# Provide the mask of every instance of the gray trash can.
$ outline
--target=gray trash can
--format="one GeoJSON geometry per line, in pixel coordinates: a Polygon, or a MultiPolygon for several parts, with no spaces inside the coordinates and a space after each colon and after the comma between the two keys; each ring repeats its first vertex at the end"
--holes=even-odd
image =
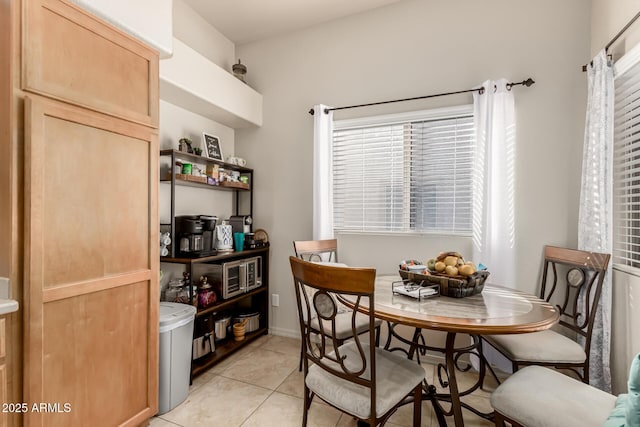
{"type": "Polygon", "coordinates": [[[159,402],[158,406],[159,414],[166,413],[184,401],[187,397],[189,390],[194,321],[196,312],[196,308],[190,305],[167,302],[161,302],[159,320],[159,402]]]}

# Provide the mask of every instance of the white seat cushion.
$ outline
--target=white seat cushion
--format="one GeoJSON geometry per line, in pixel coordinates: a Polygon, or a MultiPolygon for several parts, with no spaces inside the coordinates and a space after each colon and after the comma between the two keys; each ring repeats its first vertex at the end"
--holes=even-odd
{"type": "Polygon", "coordinates": [[[583,363],[586,359],[586,355],[581,345],[571,339],[552,330],[545,330],[543,331],[524,334],[484,336],[483,338],[493,346],[500,350],[513,361],[528,361],[562,363],[583,363]]]}
{"type": "MultiPolygon", "coordinates": [[[[425,372],[421,365],[396,354],[376,348],[376,416],[380,417],[397,404],[417,386],[424,378],[425,372]]],[[[307,387],[323,400],[345,412],[360,418],[368,418],[370,414],[370,389],[366,387],[345,380],[329,373],[316,365],[311,365],[305,380],[307,387]]],[[[339,347],[340,356],[346,356],[345,364],[349,370],[356,370],[361,367],[361,359],[355,343],[348,343],[339,347]]],[[[369,345],[363,345],[363,350],[368,360],[369,350],[369,345]]],[[[370,378],[369,369],[362,377],[370,378]]],[[[336,369],[341,371],[340,367],[335,363],[336,369]]]]}
{"type": "Polygon", "coordinates": [[[615,405],[616,397],[556,371],[539,366],[530,366],[519,370],[501,384],[492,394],[490,400],[492,406],[496,411],[521,424],[528,427],[601,427],[615,405]]]}
{"type": "MultiPolygon", "coordinates": [[[[336,328],[335,338],[339,340],[344,340],[353,337],[352,320],[352,311],[348,311],[346,312],[338,313],[335,318],[336,328]]],[[[356,315],[356,331],[358,335],[368,331],[369,327],[369,316],[358,313],[356,315]]],[[[329,336],[332,336],[331,322],[323,320],[324,333],[329,336]]],[[[318,318],[314,317],[311,322],[311,328],[316,331],[320,331],[319,327],[318,318]]],[[[374,322],[375,327],[378,327],[381,323],[381,319],[375,319],[374,322]]]]}

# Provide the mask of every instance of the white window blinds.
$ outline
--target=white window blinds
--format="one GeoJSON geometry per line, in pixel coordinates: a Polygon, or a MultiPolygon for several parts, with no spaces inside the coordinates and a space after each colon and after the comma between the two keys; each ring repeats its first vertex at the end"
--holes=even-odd
{"type": "Polygon", "coordinates": [[[614,143],[614,167],[613,171],[614,191],[613,201],[614,223],[613,254],[615,263],[636,267],[640,267],[640,94],[640,62],[615,78],[614,143]]]}
{"type": "Polygon", "coordinates": [[[333,172],[334,228],[338,231],[382,232],[432,232],[452,234],[471,234],[473,149],[474,145],[473,115],[471,105],[450,109],[336,122],[333,137],[333,172]]]}

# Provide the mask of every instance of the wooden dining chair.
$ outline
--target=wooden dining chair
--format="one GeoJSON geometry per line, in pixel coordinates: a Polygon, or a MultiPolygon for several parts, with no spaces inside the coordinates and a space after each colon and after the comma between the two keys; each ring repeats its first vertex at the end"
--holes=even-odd
{"type": "MultiPolygon", "coordinates": [[[[293,244],[296,257],[309,262],[337,264],[335,265],[347,266],[338,262],[337,247],[337,239],[327,239],[325,240],[294,241],[293,244]]],[[[347,340],[353,337],[353,332],[351,328],[349,312],[344,315],[345,307],[338,305],[338,313],[336,317],[336,338],[340,346],[347,340]]],[[[368,325],[364,316],[358,316],[356,320],[356,332],[359,334],[368,332],[368,325]]],[[[375,328],[376,346],[379,346],[381,324],[381,320],[375,319],[375,328]]],[[[318,326],[318,321],[314,313],[312,318],[310,327],[314,333],[319,333],[318,326]]],[[[302,364],[304,349],[304,344],[302,344],[300,354],[299,371],[302,371],[302,364]]]]}
{"type": "Polygon", "coordinates": [[[308,412],[312,399],[316,396],[337,409],[373,426],[384,424],[400,405],[413,399],[413,427],[421,426],[421,399],[424,370],[420,365],[403,357],[376,347],[374,338],[375,310],[370,308],[367,315],[357,312],[362,306],[375,307],[374,288],[376,270],[371,268],[354,268],[322,265],[305,261],[291,255],[290,261],[294,282],[300,329],[303,343],[304,389],[303,427],[307,425],[308,412]],[[340,294],[353,296],[355,300],[354,307],[347,312],[350,318],[352,340],[341,344],[337,338],[338,299],[340,294]],[[356,317],[366,317],[368,337],[363,339],[356,327],[356,317]],[[311,318],[313,311],[319,319],[317,335],[312,329],[307,319],[311,318]]]}
{"type": "Polygon", "coordinates": [[[294,250],[297,258],[312,262],[331,262],[336,263],[338,262],[337,245],[337,239],[327,239],[325,240],[319,240],[297,241],[293,241],[294,250]]]}
{"type": "Polygon", "coordinates": [[[546,246],[544,250],[544,260],[540,298],[555,305],[560,314],[559,326],[566,331],[546,330],[532,333],[509,335],[485,335],[480,340],[489,344],[510,360],[514,373],[521,367],[529,365],[538,365],[569,370],[585,383],[589,383],[589,357],[594,321],[610,256],[609,254],[546,246]],[[577,337],[581,337],[582,344],[577,342],[577,337]],[[576,339],[568,338],[573,335],[576,339]]]}

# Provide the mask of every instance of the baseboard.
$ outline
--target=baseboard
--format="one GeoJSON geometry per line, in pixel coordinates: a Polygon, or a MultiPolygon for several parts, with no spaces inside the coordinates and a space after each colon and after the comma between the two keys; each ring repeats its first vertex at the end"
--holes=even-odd
{"type": "Polygon", "coordinates": [[[300,331],[298,330],[293,330],[282,328],[270,327],[269,330],[269,334],[277,336],[281,336],[283,337],[299,339],[301,338],[300,331]]]}

